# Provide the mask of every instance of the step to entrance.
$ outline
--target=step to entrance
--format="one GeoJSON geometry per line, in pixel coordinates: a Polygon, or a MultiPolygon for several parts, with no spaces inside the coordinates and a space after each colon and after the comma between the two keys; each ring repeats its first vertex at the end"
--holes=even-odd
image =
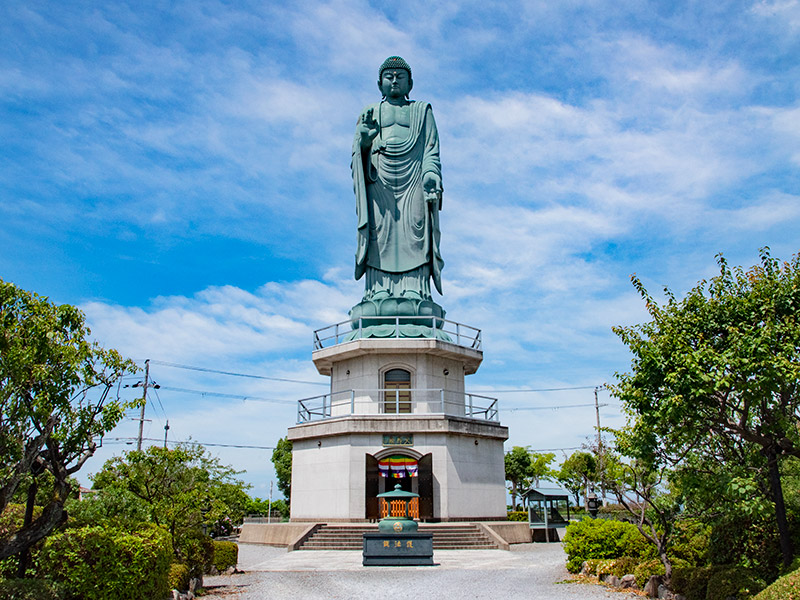
{"type": "MultiPolygon", "coordinates": [[[[418,531],[433,533],[433,550],[468,549],[499,549],[498,545],[475,524],[441,525],[429,525],[421,524],[418,531]]],[[[363,538],[363,533],[379,531],[377,525],[331,525],[325,524],[320,527],[308,538],[301,545],[297,550],[362,550],[363,538]]]]}

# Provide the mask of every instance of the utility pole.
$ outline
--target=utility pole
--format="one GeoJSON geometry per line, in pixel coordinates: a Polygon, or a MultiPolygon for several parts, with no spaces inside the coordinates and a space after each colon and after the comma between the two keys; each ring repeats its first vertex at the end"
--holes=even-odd
{"type": "Polygon", "coordinates": [[[594,396],[596,412],[597,432],[597,471],[600,476],[601,496],[603,505],[605,503],[605,489],[603,481],[603,454],[601,432],[598,396],[598,391],[600,388],[596,386],[594,389],[594,396]]]}
{"type": "Polygon", "coordinates": [[[170,429],[168,420],[167,419],[164,429],[165,429],[164,442],[164,449],[167,449],[167,442],[168,430],[170,429]]]}
{"type": "Polygon", "coordinates": [[[147,392],[149,380],[149,359],[145,359],[145,377],[143,385],[143,400],[140,412],[138,440],[137,443],[137,451],[141,451],[143,435],[143,427],[145,419],[145,411],[147,400],[147,392]]]}
{"type": "Polygon", "coordinates": [[[273,482],[274,481],[270,480],[270,493],[269,498],[268,519],[268,524],[272,523],[271,522],[272,505],[273,489],[273,482]]]}

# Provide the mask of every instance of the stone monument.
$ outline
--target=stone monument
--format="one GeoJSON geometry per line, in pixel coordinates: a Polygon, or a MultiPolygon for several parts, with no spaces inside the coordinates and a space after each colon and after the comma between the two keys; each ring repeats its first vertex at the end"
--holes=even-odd
{"type": "Polygon", "coordinates": [[[351,166],[357,214],[356,279],[365,278],[364,298],[350,310],[349,320],[314,332],[313,362],[320,373],[331,376],[331,393],[298,401],[298,424],[288,430],[293,449],[291,516],[293,521],[377,520],[384,516],[377,497],[399,484],[403,490],[419,495],[413,518],[428,520],[469,520],[506,519],[503,443],[509,431],[498,422],[497,400],[465,392],[464,377],[476,371],[483,359],[480,329],[445,319],[445,310],[432,299],[431,284],[441,295],[443,261],[441,256],[439,218],[443,192],[438,134],[431,105],[408,97],[413,87],[412,69],[401,57],[391,56],[380,66],[377,78],[382,100],[363,109],[356,124],[351,166]]]}

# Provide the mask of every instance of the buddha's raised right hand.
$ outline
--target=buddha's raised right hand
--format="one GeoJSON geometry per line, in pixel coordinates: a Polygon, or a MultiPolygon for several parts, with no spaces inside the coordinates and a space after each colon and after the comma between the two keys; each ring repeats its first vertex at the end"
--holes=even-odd
{"type": "Polygon", "coordinates": [[[357,129],[361,139],[360,143],[361,147],[365,149],[371,146],[372,142],[379,132],[379,125],[373,114],[373,109],[369,108],[360,118],[357,129]]]}

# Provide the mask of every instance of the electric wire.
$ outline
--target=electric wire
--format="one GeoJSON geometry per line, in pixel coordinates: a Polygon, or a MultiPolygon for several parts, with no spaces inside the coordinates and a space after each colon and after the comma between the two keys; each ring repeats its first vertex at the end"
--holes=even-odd
{"type": "Polygon", "coordinates": [[[192,389],[167,386],[161,386],[161,389],[166,390],[183,393],[197,394],[203,396],[207,396],[231,398],[239,399],[247,401],[256,401],[292,405],[296,404],[297,400],[292,400],[269,398],[232,394],[226,393],[192,389]]]}
{"type": "Polygon", "coordinates": [[[153,387],[153,390],[159,405],[161,409],[161,412],[164,417],[165,420],[167,420],[167,416],[162,402],[160,398],[160,396],[158,392],[158,388],[153,387]]]}
{"type": "MultiPolygon", "coordinates": [[[[187,443],[192,443],[206,447],[218,447],[244,449],[274,450],[275,447],[260,446],[254,445],[234,444],[230,444],[203,442],[192,440],[191,442],[187,442],[174,440],[168,440],[167,443],[174,445],[179,445],[187,443]]],[[[108,438],[108,443],[118,443],[131,444],[137,441],[139,437],[117,437],[115,438],[108,438]]],[[[162,444],[164,440],[155,438],[143,437],[142,441],[149,441],[158,442],[162,444]]]]}
{"type": "Polygon", "coordinates": [[[330,384],[325,382],[312,381],[273,377],[213,369],[210,368],[187,365],[154,359],[150,359],[150,363],[170,367],[202,372],[212,373],[231,376],[255,379],[293,383],[315,385],[327,386],[330,384]]]}
{"type": "MultiPolygon", "coordinates": [[[[588,403],[586,404],[558,405],[556,406],[528,407],[502,408],[497,409],[501,412],[530,411],[528,410],[553,410],[575,408],[594,407],[595,403],[588,403]]],[[[602,407],[609,406],[605,403],[602,403],[596,406],[602,407]]]]}
{"type": "Polygon", "coordinates": [[[546,388],[529,388],[507,389],[498,389],[472,390],[476,393],[493,393],[497,394],[502,393],[539,392],[571,391],[577,390],[593,389],[605,389],[605,386],[600,386],[592,385],[590,386],[576,386],[568,387],[546,388]]]}

